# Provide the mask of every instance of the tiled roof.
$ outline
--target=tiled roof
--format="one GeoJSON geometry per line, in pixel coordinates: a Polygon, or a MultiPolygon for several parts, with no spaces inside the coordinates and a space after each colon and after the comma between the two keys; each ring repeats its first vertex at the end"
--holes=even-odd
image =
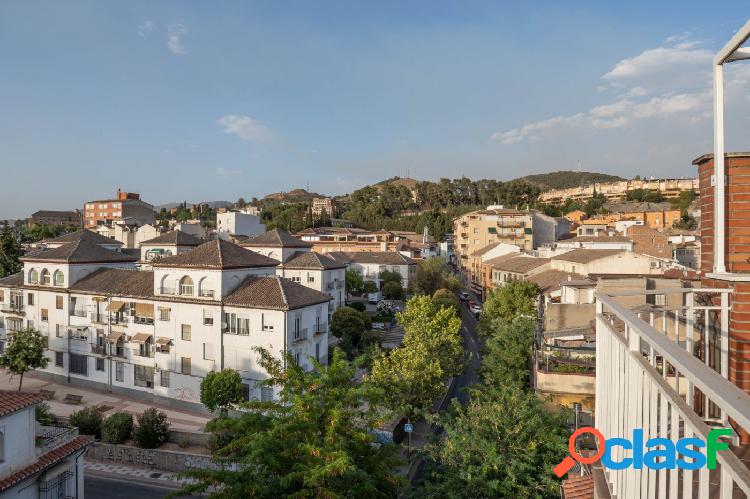
{"type": "Polygon", "coordinates": [[[510,259],[515,258],[519,256],[519,252],[511,252],[506,254],[483,261],[483,265],[488,266],[493,266],[504,262],[510,259]]]}
{"type": "Polygon", "coordinates": [[[305,306],[329,302],[331,296],[278,276],[259,277],[252,276],[247,278],[230,294],[224,300],[225,305],[264,309],[285,310],[300,308],[305,306]]]}
{"type": "Polygon", "coordinates": [[[219,269],[262,267],[276,266],[280,262],[221,239],[217,239],[203,244],[188,252],[173,256],[160,259],[152,263],[153,267],[190,268],[219,269]]]}
{"type": "Polygon", "coordinates": [[[86,435],[88,436],[79,436],[41,456],[33,463],[0,480],[0,492],[4,492],[15,485],[51,467],[60,462],[69,456],[93,443],[95,437],[86,435]]]}
{"type": "Polygon", "coordinates": [[[23,285],[23,272],[20,272],[1,278],[0,279],[0,286],[9,286],[14,287],[23,285]]]}
{"type": "Polygon", "coordinates": [[[120,241],[108,238],[96,232],[89,230],[81,230],[69,233],[53,238],[43,240],[39,243],[52,243],[56,244],[67,243],[75,243],[84,240],[97,244],[122,245],[120,241]]]}
{"type": "Polygon", "coordinates": [[[594,478],[590,475],[586,476],[572,476],[568,479],[562,482],[563,499],[594,499],[594,478]]]}
{"type": "Polygon", "coordinates": [[[0,416],[4,416],[38,403],[42,402],[42,397],[36,394],[16,391],[0,390],[0,416]]]}
{"type": "Polygon", "coordinates": [[[630,238],[623,236],[616,235],[614,236],[579,236],[564,240],[567,242],[578,242],[582,243],[591,242],[598,242],[605,243],[609,242],[616,243],[620,243],[633,242],[630,238]]]}
{"type": "Polygon", "coordinates": [[[78,212],[72,210],[68,211],[42,210],[39,210],[31,215],[31,218],[46,217],[65,217],[80,218],[81,214],[78,212]]]}
{"type": "Polygon", "coordinates": [[[39,262],[89,263],[103,263],[134,262],[139,260],[132,255],[103,248],[99,243],[93,241],[88,237],[81,237],[77,241],[63,244],[57,248],[32,250],[27,254],[19,259],[22,261],[39,262]]]}
{"type": "Polygon", "coordinates": [[[320,269],[324,270],[329,269],[343,268],[347,265],[328,256],[310,251],[306,251],[304,252],[297,252],[285,262],[279,265],[281,267],[291,269],[320,269]]]}
{"type": "Polygon", "coordinates": [[[548,263],[551,260],[547,258],[539,258],[524,256],[517,256],[493,265],[494,269],[510,272],[520,273],[523,274],[548,263]]]}
{"type": "Polygon", "coordinates": [[[566,281],[570,278],[578,280],[584,278],[584,276],[579,274],[566,272],[554,269],[544,271],[529,277],[527,281],[538,285],[542,293],[550,292],[559,289],[561,286],[561,282],[566,281]]]}
{"type": "Polygon", "coordinates": [[[174,230],[162,234],[152,239],[139,243],[142,245],[148,245],[163,244],[187,246],[198,246],[206,242],[180,230],[174,230]]]}
{"type": "Polygon", "coordinates": [[[479,249],[478,249],[471,253],[471,256],[475,257],[479,257],[482,256],[499,245],[503,243],[499,242],[496,242],[487,245],[479,249]]]}
{"type": "Polygon", "coordinates": [[[555,260],[578,263],[589,263],[593,261],[615,255],[624,252],[624,250],[616,249],[576,249],[554,257],[551,260],[555,260]]]}
{"type": "Polygon", "coordinates": [[[403,265],[416,264],[416,261],[397,252],[393,251],[386,251],[384,252],[331,252],[327,255],[341,263],[350,263],[392,265],[403,265]]]}
{"type": "Polygon", "coordinates": [[[136,270],[104,269],[99,269],[75,283],[70,289],[73,291],[95,293],[105,295],[112,295],[133,297],[140,298],[154,298],[154,275],[152,271],[136,270]]]}
{"type": "Polygon", "coordinates": [[[312,247],[311,243],[302,240],[292,235],[287,231],[280,229],[274,229],[261,234],[254,236],[242,241],[241,245],[244,247],[295,247],[307,248],[312,247]]]}

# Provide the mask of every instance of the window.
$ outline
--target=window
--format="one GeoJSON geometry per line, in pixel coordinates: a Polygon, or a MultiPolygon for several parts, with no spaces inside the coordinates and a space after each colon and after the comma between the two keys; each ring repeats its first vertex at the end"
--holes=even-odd
{"type": "Polygon", "coordinates": [[[209,343],[203,343],[203,359],[206,360],[215,360],[214,357],[214,348],[213,344],[209,343]]]}
{"type": "Polygon", "coordinates": [[[192,296],[194,291],[194,285],[193,281],[189,276],[185,276],[180,280],[179,287],[179,295],[185,295],[192,296]]]}
{"type": "Polygon", "coordinates": [[[160,373],[160,386],[163,387],[169,387],[170,385],[170,372],[168,371],[162,370],[160,373]]]}
{"type": "Polygon", "coordinates": [[[291,281],[294,282],[299,283],[301,282],[301,278],[298,276],[294,276],[296,277],[291,277],[291,281]]]}
{"type": "Polygon", "coordinates": [[[155,368],[141,365],[134,365],[134,385],[141,387],[153,388],[154,370],[155,368]]]}
{"type": "Polygon", "coordinates": [[[294,358],[295,364],[300,365],[301,357],[301,356],[300,352],[295,352],[294,354],[294,358]]]}
{"type": "Polygon", "coordinates": [[[307,282],[309,283],[313,283],[315,282],[315,278],[313,274],[308,273],[307,278],[307,282]]]}
{"type": "Polygon", "coordinates": [[[187,324],[183,324],[181,327],[181,337],[183,341],[190,341],[191,339],[191,326],[187,324]]]}
{"type": "Polygon", "coordinates": [[[39,282],[39,274],[37,270],[35,269],[31,269],[29,273],[29,282],[35,284],[39,282]]]}
{"type": "Polygon", "coordinates": [[[63,286],[64,284],[64,275],[60,270],[56,270],[54,273],[54,285],[57,286],[63,286]]]}
{"type": "Polygon", "coordinates": [[[315,355],[316,361],[320,362],[320,343],[316,343],[315,346],[315,355]]]}
{"type": "Polygon", "coordinates": [[[56,298],[56,309],[61,310],[63,309],[64,305],[64,297],[60,295],[57,295],[56,298]]]}
{"type": "Polygon", "coordinates": [[[116,365],[116,372],[115,377],[116,381],[120,382],[124,382],[124,378],[125,364],[124,362],[117,362],[116,365]]]}
{"type": "Polygon", "coordinates": [[[105,370],[104,363],[104,358],[96,358],[96,370],[99,371],[103,371],[105,370]]]}
{"type": "Polygon", "coordinates": [[[55,352],[55,366],[60,367],[64,367],[64,353],[62,352],[55,352]]]}
{"type": "Polygon", "coordinates": [[[31,306],[34,305],[34,297],[33,293],[28,293],[27,300],[27,304],[31,306]]]}
{"type": "Polygon", "coordinates": [[[35,324],[33,320],[29,319],[27,319],[27,328],[29,329],[33,329],[35,326],[35,324]]]}
{"type": "Polygon", "coordinates": [[[69,353],[69,357],[70,363],[69,368],[71,373],[87,376],[88,374],[88,357],[84,355],[69,353]]]}
{"type": "Polygon", "coordinates": [[[191,358],[187,357],[181,357],[181,373],[184,375],[190,375],[191,373],[191,358]]]}
{"type": "Polygon", "coordinates": [[[261,318],[262,330],[267,331],[272,331],[274,330],[274,326],[271,324],[266,324],[265,322],[265,318],[264,314],[261,314],[261,318]]]}
{"type": "Polygon", "coordinates": [[[41,311],[41,321],[46,322],[48,321],[48,309],[44,308],[42,308],[41,311]]]}
{"type": "Polygon", "coordinates": [[[40,284],[43,285],[49,285],[50,283],[50,274],[48,270],[47,269],[43,269],[40,276],[40,284]]]}
{"type": "Polygon", "coordinates": [[[250,400],[250,385],[246,383],[242,383],[242,398],[245,402],[250,400]]]}
{"type": "Polygon", "coordinates": [[[204,310],[203,313],[203,324],[206,325],[213,325],[213,316],[211,311],[208,311],[204,310]]]}
{"type": "Polygon", "coordinates": [[[170,309],[168,308],[159,308],[160,316],[160,320],[163,321],[169,321],[170,319],[170,309]]]}
{"type": "Polygon", "coordinates": [[[272,387],[262,386],[261,389],[261,401],[265,401],[264,402],[273,400],[273,391],[272,387]]]}

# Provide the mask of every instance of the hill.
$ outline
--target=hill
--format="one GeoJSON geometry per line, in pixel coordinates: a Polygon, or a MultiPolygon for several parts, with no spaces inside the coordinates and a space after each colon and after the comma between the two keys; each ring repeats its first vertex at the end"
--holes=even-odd
{"type": "Polygon", "coordinates": [[[310,203],[313,198],[320,197],[326,197],[326,196],[313,192],[308,192],[306,189],[298,188],[285,192],[280,192],[269,194],[263,197],[261,200],[282,203],[310,203]]]}
{"type": "Polygon", "coordinates": [[[618,176],[608,174],[591,172],[565,171],[557,171],[547,173],[523,176],[517,180],[522,180],[538,186],[541,190],[559,189],[575,187],[582,184],[585,185],[598,182],[609,182],[626,180],[618,176]]]}
{"type": "Polygon", "coordinates": [[[389,179],[387,179],[372,185],[378,189],[382,189],[382,187],[389,184],[395,186],[403,186],[411,190],[415,188],[415,187],[420,181],[410,178],[404,178],[396,176],[389,179]]]}

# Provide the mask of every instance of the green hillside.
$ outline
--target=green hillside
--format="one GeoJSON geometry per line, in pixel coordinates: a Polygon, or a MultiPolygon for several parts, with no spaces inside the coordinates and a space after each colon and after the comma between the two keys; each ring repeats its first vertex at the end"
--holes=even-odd
{"type": "Polygon", "coordinates": [[[608,182],[626,180],[618,176],[608,174],[591,172],[565,171],[557,171],[540,174],[530,175],[518,178],[535,185],[543,190],[567,188],[599,182],[608,182]]]}

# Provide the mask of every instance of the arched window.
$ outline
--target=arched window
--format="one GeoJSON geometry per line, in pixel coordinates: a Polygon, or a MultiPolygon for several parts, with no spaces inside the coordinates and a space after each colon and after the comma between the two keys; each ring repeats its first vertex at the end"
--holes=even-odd
{"type": "Polygon", "coordinates": [[[40,277],[40,284],[43,285],[49,285],[50,283],[50,274],[49,272],[46,268],[42,270],[40,277]]]}
{"type": "Polygon", "coordinates": [[[179,295],[193,295],[194,291],[194,284],[192,279],[188,276],[184,276],[180,281],[179,286],[179,295]]]}
{"type": "Polygon", "coordinates": [[[204,297],[213,297],[213,291],[208,288],[208,277],[204,277],[199,280],[198,286],[198,295],[204,297]]]}
{"type": "Polygon", "coordinates": [[[56,270],[53,275],[54,279],[54,282],[53,280],[55,286],[63,286],[64,284],[64,275],[62,271],[58,270],[56,270]]]}
{"type": "Polygon", "coordinates": [[[37,270],[33,268],[29,271],[29,282],[31,283],[35,283],[35,284],[39,282],[39,274],[37,270]]]}

